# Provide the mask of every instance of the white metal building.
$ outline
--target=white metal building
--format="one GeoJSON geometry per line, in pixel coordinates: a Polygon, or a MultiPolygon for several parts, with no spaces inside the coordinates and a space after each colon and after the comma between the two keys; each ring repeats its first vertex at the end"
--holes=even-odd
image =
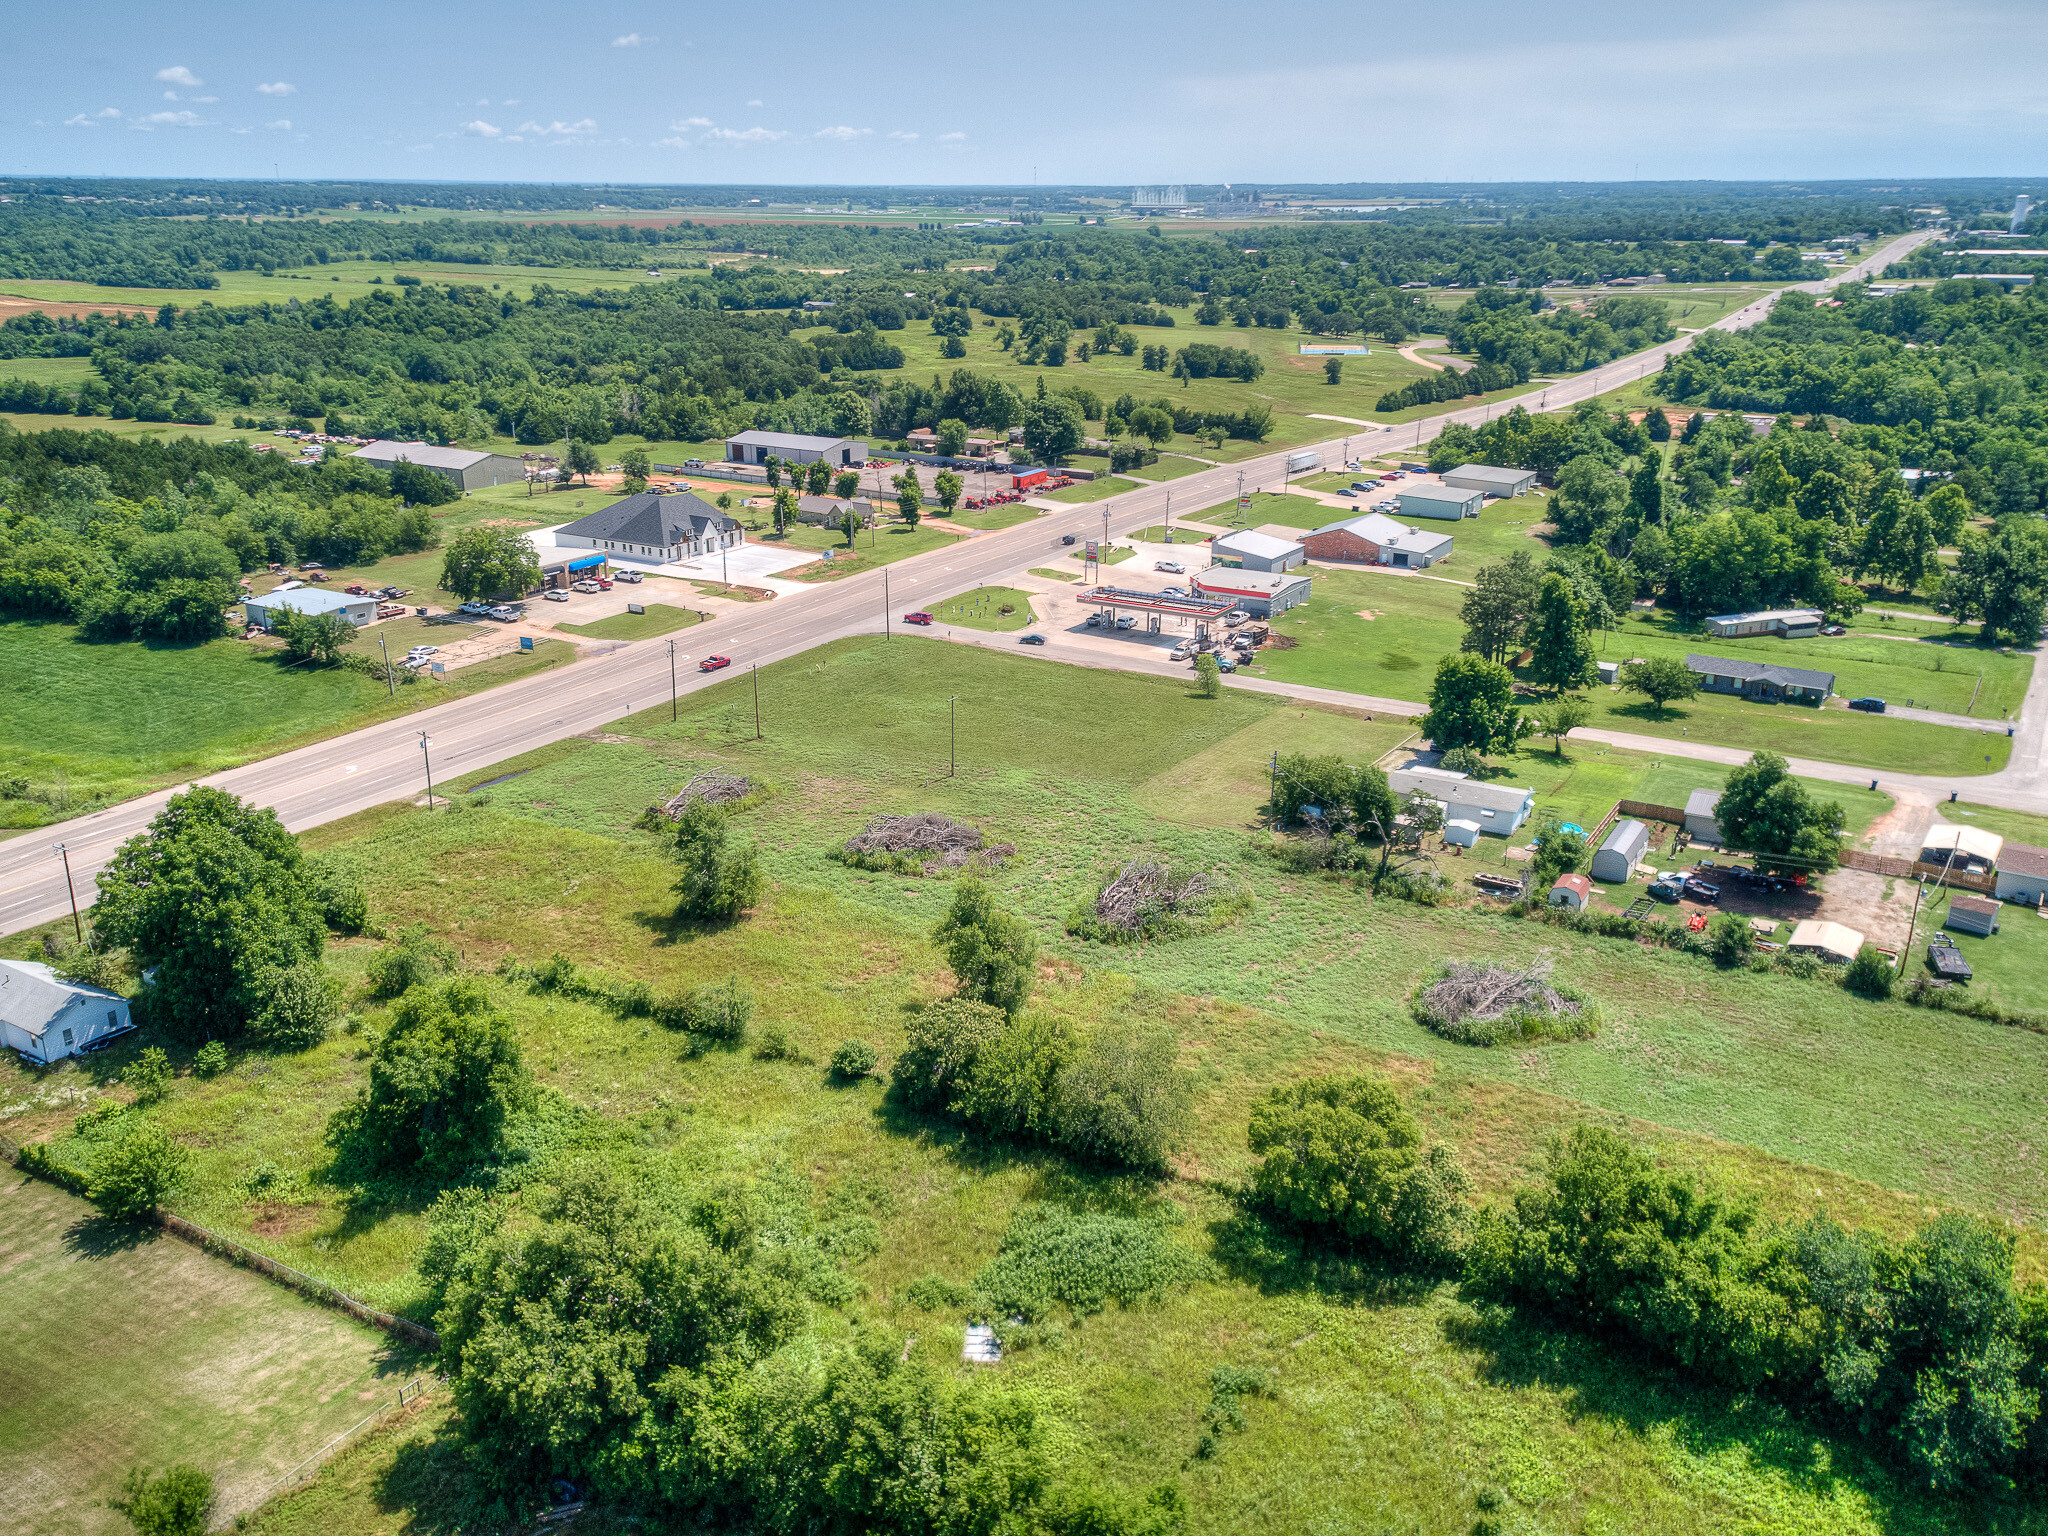
{"type": "Polygon", "coordinates": [[[501,454],[414,442],[378,440],[350,453],[387,472],[402,460],[435,473],[459,490],[470,490],[492,485],[518,483],[525,479],[525,466],[522,460],[501,454]]]}
{"type": "Polygon", "coordinates": [[[305,615],[340,613],[354,626],[361,627],[375,620],[378,600],[314,587],[296,587],[246,599],[244,605],[248,622],[269,631],[275,630],[279,614],[287,611],[305,615]]]}
{"type": "Polygon", "coordinates": [[[1642,821],[1630,818],[1619,821],[1611,830],[1591,861],[1591,873],[1594,880],[1610,884],[1625,883],[1631,878],[1636,864],[1642,860],[1648,848],[1649,836],[1648,828],[1642,821]]]}
{"type": "Polygon", "coordinates": [[[1211,557],[1219,565],[1235,566],[1247,571],[1280,572],[1305,563],[1307,557],[1304,544],[1249,530],[1240,530],[1214,538],[1211,545],[1211,557]]]}
{"type": "Polygon", "coordinates": [[[1538,477],[1536,471],[1496,467],[1469,463],[1443,473],[1440,478],[1444,486],[1467,490],[1478,490],[1486,495],[1501,498],[1512,498],[1534,489],[1538,477]]]}
{"type": "Polygon", "coordinates": [[[0,960],[0,1044],[38,1062],[52,1062],[73,1055],[97,1040],[132,1029],[128,1000],[115,993],[72,983],[58,976],[48,965],[39,962],[0,960]]]}
{"type": "Polygon", "coordinates": [[[1477,490],[1462,490],[1451,486],[1437,487],[1425,486],[1398,491],[1396,500],[1402,518],[1424,517],[1445,520],[1459,520],[1480,515],[1485,499],[1484,492],[1477,490]]]}
{"type": "Polygon", "coordinates": [[[868,448],[862,440],[751,430],[726,438],[727,462],[761,465],[772,457],[799,464],[822,460],[839,467],[852,467],[866,463],[868,448]]]}

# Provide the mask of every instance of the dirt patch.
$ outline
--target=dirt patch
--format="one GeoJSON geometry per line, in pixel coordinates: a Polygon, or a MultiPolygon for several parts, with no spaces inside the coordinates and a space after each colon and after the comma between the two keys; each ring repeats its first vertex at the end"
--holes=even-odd
{"type": "Polygon", "coordinates": [[[31,312],[40,312],[53,317],[79,319],[95,313],[109,315],[115,314],[154,315],[158,306],[109,302],[64,302],[30,298],[18,295],[0,294],[0,321],[31,312]]]}
{"type": "Polygon", "coordinates": [[[1356,616],[1368,622],[1375,621],[1378,615],[1373,611],[1369,610],[1357,610],[1356,616]]]}
{"type": "Polygon", "coordinates": [[[271,1201],[252,1203],[249,1227],[252,1232],[265,1237],[281,1237],[309,1230],[316,1224],[323,1209],[319,1204],[291,1204],[271,1201]]]}

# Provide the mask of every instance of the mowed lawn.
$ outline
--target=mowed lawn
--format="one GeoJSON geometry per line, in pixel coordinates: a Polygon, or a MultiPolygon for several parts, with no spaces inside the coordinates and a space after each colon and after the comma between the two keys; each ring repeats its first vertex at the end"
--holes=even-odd
{"type": "Polygon", "coordinates": [[[0,1169],[0,1536],[71,1536],[129,1531],[125,1518],[102,1506],[131,1466],[191,1462],[214,1475],[222,1519],[250,1510],[277,1479],[396,1393],[417,1363],[386,1336],[170,1237],[106,1223],[86,1202],[10,1169],[0,1169]]]}

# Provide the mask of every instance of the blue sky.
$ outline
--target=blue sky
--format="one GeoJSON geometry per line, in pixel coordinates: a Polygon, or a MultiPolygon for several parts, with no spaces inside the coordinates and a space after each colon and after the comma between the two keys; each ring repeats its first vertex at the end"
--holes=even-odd
{"type": "Polygon", "coordinates": [[[1471,0],[1450,7],[1368,0],[1283,0],[1277,5],[1038,3],[1022,7],[836,1],[703,8],[620,0],[572,6],[545,0],[279,9],[273,5],[92,0],[47,13],[53,32],[42,54],[17,53],[0,106],[0,173],[433,178],[458,180],[879,183],[1613,179],[2028,175],[2048,166],[2048,4],[1990,0],[1732,0],[1696,6],[1471,0]]]}

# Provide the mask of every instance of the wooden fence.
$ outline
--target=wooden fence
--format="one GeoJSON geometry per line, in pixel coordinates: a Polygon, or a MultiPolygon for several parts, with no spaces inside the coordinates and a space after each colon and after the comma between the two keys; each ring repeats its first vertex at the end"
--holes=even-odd
{"type": "Polygon", "coordinates": [[[1925,879],[1945,886],[1988,894],[1995,893],[1996,874],[1974,874],[1964,871],[1947,869],[1943,865],[1845,849],[1839,856],[1840,865],[1892,877],[1915,880],[1925,879]]]}
{"type": "MultiPolygon", "coordinates": [[[[152,1218],[169,1234],[208,1253],[253,1270],[310,1298],[423,1348],[438,1350],[441,1344],[436,1332],[411,1320],[371,1308],[337,1288],[223,1236],[159,1209],[152,1218]]],[[[0,1157],[11,1165],[75,1193],[83,1193],[82,1181],[74,1174],[53,1164],[46,1156],[38,1156],[5,1137],[0,1137],[0,1157]]]]}

